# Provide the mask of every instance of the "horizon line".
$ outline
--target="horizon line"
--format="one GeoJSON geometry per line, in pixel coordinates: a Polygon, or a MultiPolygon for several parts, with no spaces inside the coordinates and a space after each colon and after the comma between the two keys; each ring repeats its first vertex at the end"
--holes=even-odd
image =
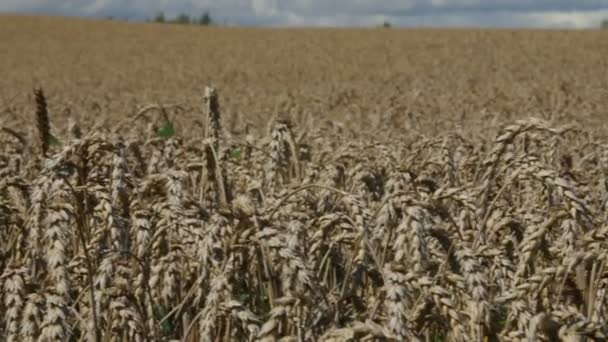
{"type": "MultiPolygon", "coordinates": [[[[459,24],[429,25],[401,25],[388,21],[380,22],[376,24],[364,25],[337,25],[315,24],[311,25],[295,24],[284,25],[229,22],[227,19],[217,21],[210,25],[200,25],[195,22],[185,23],[170,22],[182,14],[166,17],[167,21],[163,22],[157,22],[153,20],[154,16],[145,18],[133,16],[134,17],[123,17],[112,15],[84,15],[68,14],[25,12],[4,12],[0,11],[0,17],[7,16],[40,17],[74,19],[97,21],[111,21],[138,24],[157,24],[181,26],[192,26],[232,28],[286,29],[384,29],[388,30],[393,29],[429,29],[482,30],[519,30],[542,31],[592,31],[605,29],[600,25],[587,27],[563,27],[549,26],[541,27],[537,26],[517,25],[510,26],[506,25],[496,26],[473,24],[469,25],[459,24]],[[389,23],[391,27],[382,27],[385,22],[389,23]]],[[[195,20],[198,17],[188,17],[195,20]]]]}

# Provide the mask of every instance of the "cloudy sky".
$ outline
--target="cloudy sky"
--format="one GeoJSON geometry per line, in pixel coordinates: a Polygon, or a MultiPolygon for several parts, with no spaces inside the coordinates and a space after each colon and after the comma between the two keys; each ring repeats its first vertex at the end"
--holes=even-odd
{"type": "Polygon", "coordinates": [[[523,27],[578,28],[597,27],[603,19],[608,19],[608,0],[214,0],[0,0],[0,12],[47,14],[94,17],[104,17],[111,16],[128,19],[143,19],[151,17],[156,11],[163,11],[169,18],[183,12],[194,16],[208,10],[216,21],[232,24],[270,26],[372,26],[388,21],[397,26],[442,26],[523,27]]]}

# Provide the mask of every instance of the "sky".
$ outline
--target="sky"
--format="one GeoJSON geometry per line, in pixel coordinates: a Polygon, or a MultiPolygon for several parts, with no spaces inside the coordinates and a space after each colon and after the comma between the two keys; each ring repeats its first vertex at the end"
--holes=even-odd
{"type": "Polygon", "coordinates": [[[608,19],[608,0],[214,0],[0,0],[0,13],[17,13],[61,15],[91,17],[111,17],[133,20],[141,20],[153,17],[156,12],[162,11],[169,18],[181,13],[197,16],[208,10],[215,21],[231,25],[278,26],[377,26],[388,20],[393,26],[484,27],[576,28],[598,27],[602,20],[608,19]]]}

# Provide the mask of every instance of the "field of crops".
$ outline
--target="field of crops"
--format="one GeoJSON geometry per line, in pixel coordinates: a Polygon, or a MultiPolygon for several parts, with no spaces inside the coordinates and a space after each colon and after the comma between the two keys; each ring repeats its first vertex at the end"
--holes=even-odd
{"type": "Polygon", "coordinates": [[[608,32],[592,31],[333,29],[282,29],[213,28],[36,17],[0,16],[0,313],[0,340],[5,341],[530,341],[604,341],[608,335],[608,126],[608,32]]]}

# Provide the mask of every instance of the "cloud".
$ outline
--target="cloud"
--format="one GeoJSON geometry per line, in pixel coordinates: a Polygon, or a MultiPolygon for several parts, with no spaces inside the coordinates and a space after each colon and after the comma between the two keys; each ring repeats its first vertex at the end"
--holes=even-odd
{"type": "Polygon", "coordinates": [[[608,19],[608,9],[602,9],[604,10],[588,11],[583,12],[579,11],[564,12],[556,11],[552,11],[537,13],[530,13],[526,16],[529,20],[529,22],[536,22],[538,27],[563,27],[578,28],[599,27],[602,21],[608,19]]]}
{"type": "Polygon", "coordinates": [[[169,17],[182,13],[197,15],[208,9],[216,20],[237,24],[273,26],[338,26],[377,25],[386,20],[396,25],[411,26],[472,26],[495,27],[560,27],[577,28],[594,27],[603,19],[608,18],[608,0],[405,0],[224,0],[220,1],[208,0],[0,0],[0,12],[40,13],[96,17],[113,16],[121,18],[142,19],[150,17],[157,11],[163,11],[169,17]]]}

